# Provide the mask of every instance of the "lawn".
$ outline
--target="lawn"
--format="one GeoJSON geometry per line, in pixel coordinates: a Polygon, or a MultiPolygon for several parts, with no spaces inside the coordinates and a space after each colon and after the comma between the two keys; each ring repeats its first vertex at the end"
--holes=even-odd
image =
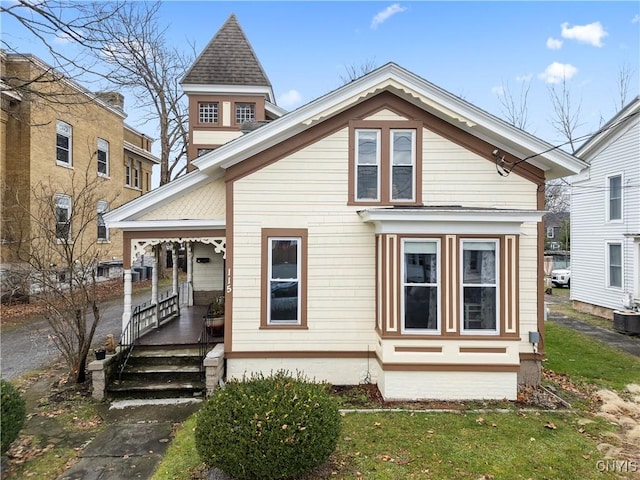
{"type": "MultiPolygon", "coordinates": [[[[388,412],[344,414],[342,433],[330,464],[304,480],[319,480],[325,478],[350,479],[508,479],[549,479],[560,480],[621,478],[612,471],[602,472],[602,457],[597,448],[598,441],[617,428],[592,414],[589,402],[577,403],[580,408],[570,412],[541,411],[537,412],[481,413],[465,409],[457,413],[388,412]]],[[[547,327],[547,356],[544,368],[561,374],[586,391],[604,387],[622,391],[627,384],[640,382],[640,360],[572,331],[548,322],[547,327]]],[[[180,429],[152,480],[188,480],[201,477],[206,470],[197,457],[193,435],[196,420],[193,416],[180,429]]],[[[557,385],[559,394],[570,394],[557,385]]]]}

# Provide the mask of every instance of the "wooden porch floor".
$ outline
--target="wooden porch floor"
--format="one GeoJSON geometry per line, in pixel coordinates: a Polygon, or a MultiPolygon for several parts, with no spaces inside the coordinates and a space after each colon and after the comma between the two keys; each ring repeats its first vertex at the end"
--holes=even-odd
{"type": "MultiPolygon", "coordinates": [[[[138,345],[150,346],[173,345],[193,345],[198,344],[200,336],[202,332],[203,318],[207,311],[208,306],[190,306],[192,307],[180,306],[180,316],[172,320],[168,323],[140,337],[138,345]]],[[[217,343],[221,342],[223,338],[213,338],[212,342],[217,343]]]]}

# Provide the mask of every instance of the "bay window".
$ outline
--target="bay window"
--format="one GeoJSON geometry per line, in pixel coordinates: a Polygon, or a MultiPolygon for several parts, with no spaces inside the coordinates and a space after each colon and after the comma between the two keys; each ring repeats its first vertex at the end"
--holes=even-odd
{"type": "Polygon", "coordinates": [[[440,296],[439,287],[440,283],[439,260],[439,240],[405,239],[402,245],[403,252],[402,275],[402,308],[403,330],[408,333],[433,333],[439,331],[439,300],[440,296]]]}
{"type": "Polygon", "coordinates": [[[461,294],[462,332],[498,332],[498,254],[498,240],[474,240],[461,240],[461,294]]]}

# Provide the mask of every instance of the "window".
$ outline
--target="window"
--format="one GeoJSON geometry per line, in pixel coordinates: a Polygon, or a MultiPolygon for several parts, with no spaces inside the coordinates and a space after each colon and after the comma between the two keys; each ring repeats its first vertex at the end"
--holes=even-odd
{"type": "Polygon", "coordinates": [[[241,124],[246,121],[253,121],[255,118],[255,104],[251,103],[237,103],[236,106],[236,124],[241,124]]]}
{"type": "Polygon", "coordinates": [[[102,139],[98,138],[97,143],[97,162],[98,174],[108,176],[109,172],[109,143],[102,139]]]}
{"type": "Polygon", "coordinates": [[[359,200],[378,200],[379,183],[380,143],[380,130],[356,130],[356,175],[357,179],[356,190],[356,198],[359,200]]]}
{"type": "Polygon", "coordinates": [[[128,186],[132,186],[132,175],[133,159],[129,156],[125,164],[125,185],[128,186]]]}
{"type": "Polygon", "coordinates": [[[386,122],[364,121],[355,121],[350,124],[351,144],[349,170],[349,204],[418,205],[421,198],[422,153],[418,146],[422,141],[420,122],[410,121],[390,121],[386,122]]]}
{"type": "Polygon", "coordinates": [[[462,288],[461,296],[462,318],[462,331],[497,332],[497,320],[498,316],[497,307],[498,292],[497,277],[498,268],[497,255],[497,240],[462,240],[462,255],[461,270],[462,288]]]}
{"type": "Polygon", "coordinates": [[[199,157],[214,150],[213,148],[198,148],[197,151],[197,156],[199,157]]]}
{"type": "Polygon", "coordinates": [[[608,275],[608,287],[613,288],[622,288],[623,278],[622,248],[622,243],[612,243],[607,243],[607,253],[608,275]]]}
{"type": "Polygon", "coordinates": [[[307,229],[262,229],[262,282],[261,327],[266,328],[273,327],[280,328],[306,328],[306,259],[307,229]]]}
{"type": "Polygon", "coordinates": [[[57,194],[55,197],[56,206],[55,204],[56,232],[56,238],[59,240],[69,240],[71,236],[71,197],[63,194],[57,194]]]}
{"type": "Polygon", "coordinates": [[[608,203],[607,207],[608,221],[618,221],[622,220],[622,175],[616,175],[614,176],[608,177],[607,193],[608,203]]]}
{"type": "Polygon", "coordinates": [[[213,124],[218,123],[218,102],[201,102],[198,104],[199,118],[199,123],[208,123],[213,124]]]}
{"type": "Polygon", "coordinates": [[[108,230],[105,223],[104,219],[104,215],[108,210],[108,203],[105,201],[97,201],[97,239],[100,241],[108,241],[108,230]]]}
{"type": "Polygon", "coordinates": [[[439,286],[440,282],[439,263],[439,242],[435,240],[404,240],[403,242],[402,305],[403,328],[405,332],[414,333],[438,332],[439,328],[439,286]]]}
{"type": "Polygon", "coordinates": [[[415,159],[415,131],[411,130],[391,130],[391,163],[392,167],[391,178],[391,196],[392,200],[413,200],[414,180],[415,178],[413,174],[415,159]]]}
{"type": "Polygon", "coordinates": [[[547,227],[546,230],[546,236],[549,240],[550,239],[554,238],[554,228],[552,227],[547,227]]]}
{"type": "Polygon", "coordinates": [[[59,120],[56,123],[56,161],[58,165],[68,166],[72,166],[72,126],[59,120]]]}
{"type": "Polygon", "coordinates": [[[136,188],[140,189],[141,187],[141,162],[139,161],[134,161],[133,164],[133,187],[136,188]]]}

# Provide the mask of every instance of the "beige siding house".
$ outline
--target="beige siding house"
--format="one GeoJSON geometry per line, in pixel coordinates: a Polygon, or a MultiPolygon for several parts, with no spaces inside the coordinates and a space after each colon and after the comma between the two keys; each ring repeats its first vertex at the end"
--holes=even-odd
{"type": "Polygon", "coordinates": [[[190,303],[209,302],[214,295],[225,294],[224,352],[227,378],[284,369],[337,384],[376,383],[385,399],[516,399],[518,383],[537,383],[544,351],[543,240],[544,181],[580,172],[583,162],[469,104],[395,64],[390,63],[302,107],[193,159],[191,173],[107,214],[108,225],[125,231],[125,270],[136,248],[170,238],[188,243],[192,262],[190,303]]]}

